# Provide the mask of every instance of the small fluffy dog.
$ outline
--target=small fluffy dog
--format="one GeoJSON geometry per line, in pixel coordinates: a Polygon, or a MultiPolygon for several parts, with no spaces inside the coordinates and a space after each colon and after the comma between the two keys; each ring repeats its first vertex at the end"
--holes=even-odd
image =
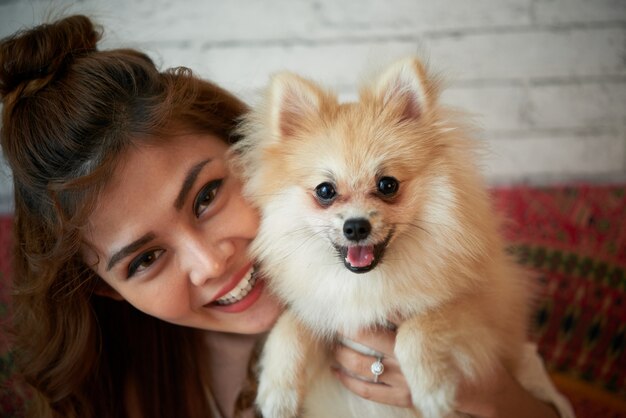
{"type": "Polygon", "coordinates": [[[453,415],[454,397],[461,379],[481,379],[499,361],[514,373],[525,337],[528,293],[521,272],[506,254],[489,198],[476,166],[474,147],[465,130],[438,102],[438,84],[418,59],[400,60],[362,90],[357,103],[339,103],[335,95],[292,73],[281,73],[273,77],[264,104],[250,113],[241,125],[245,139],[234,147],[235,168],[243,173],[246,195],[260,208],[262,219],[259,233],[251,248],[273,292],[288,306],[269,335],[260,363],[261,373],[257,404],[265,418],[449,417],[453,415]],[[357,330],[385,324],[390,317],[402,318],[397,329],[395,353],[411,391],[414,410],[389,406],[362,399],[348,391],[331,374],[329,350],[339,334],[351,335],[357,330]]]}

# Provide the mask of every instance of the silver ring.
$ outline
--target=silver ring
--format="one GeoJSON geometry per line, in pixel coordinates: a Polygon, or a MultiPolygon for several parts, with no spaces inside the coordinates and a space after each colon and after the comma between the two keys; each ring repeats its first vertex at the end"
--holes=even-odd
{"type": "Polygon", "coordinates": [[[375,361],[371,364],[370,369],[371,372],[374,376],[374,383],[378,383],[379,376],[383,374],[384,370],[384,366],[382,362],[382,357],[377,357],[375,361]]]}

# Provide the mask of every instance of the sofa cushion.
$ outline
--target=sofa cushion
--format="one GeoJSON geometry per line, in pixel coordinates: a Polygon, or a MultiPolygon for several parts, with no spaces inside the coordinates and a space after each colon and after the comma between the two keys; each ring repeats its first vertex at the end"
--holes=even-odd
{"type": "Polygon", "coordinates": [[[626,416],[626,221],[626,187],[581,185],[574,187],[555,187],[537,188],[523,187],[495,189],[493,194],[497,208],[510,220],[505,226],[505,234],[511,245],[510,249],[520,262],[531,270],[538,283],[539,293],[534,311],[532,335],[537,340],[540,353],[563,391],[570,396],[579,417],[598,417],[626,416]]]}

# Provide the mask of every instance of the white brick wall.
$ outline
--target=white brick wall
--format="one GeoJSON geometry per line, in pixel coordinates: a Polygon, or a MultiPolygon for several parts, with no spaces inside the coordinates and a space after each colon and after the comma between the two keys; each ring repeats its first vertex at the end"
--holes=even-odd
{"type": "MultiPolygon", "coordinates": [[[[128,46],[144,49],[164,67],[184,65],[238,93],[245,100],[253,101],[259,88],[265,84],[270,73],[284,69],[296,71],[337,89],[343,97],[354,97],[355,85],[369,74],[400,56],[418,53],[429,58],[432,67],[447,76],[449,86],[443,100],[473,113],[490,150],[484,162],[485,173],[492,183],[549,183],[571,181],[626,181],[626,0],[181,0],[87,0],[72,2],[41,0],[0,0],[0,37],[39,22],[50,13],[86,13],[105,25],[104,47],[128,46]]],[[[0,211],[10,208],[9,171],[0,165],[0,211]]]]}

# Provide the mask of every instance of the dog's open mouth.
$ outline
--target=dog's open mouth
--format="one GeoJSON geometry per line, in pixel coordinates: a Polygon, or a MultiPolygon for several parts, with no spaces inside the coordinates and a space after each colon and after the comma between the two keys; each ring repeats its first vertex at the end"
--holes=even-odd
{"type": "Polygon", "coordinates": [[[368,272],[374,269],[382,259],[390,239],[393,231],[390,231],[385,240],[377,244],[373,245],[334,246],[336,249],[346,268],[355,273],[363,273],[368,272]]]}

